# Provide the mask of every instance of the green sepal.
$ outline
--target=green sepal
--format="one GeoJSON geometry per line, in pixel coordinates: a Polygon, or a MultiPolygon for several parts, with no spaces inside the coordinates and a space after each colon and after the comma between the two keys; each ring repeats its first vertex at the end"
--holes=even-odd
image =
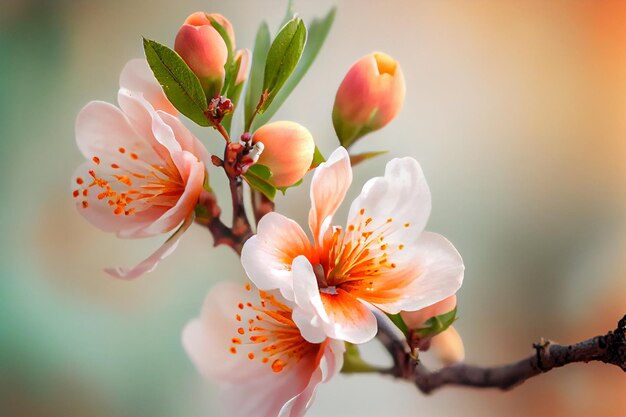
{"type": "Polygon", "coordinates": [[[262,114],[267,109],[298,64],[303,52],[306,41],[307,33],[306,27],[301,19],[297,17],[288,22],[279,32],[269,48],[265,65],[264,77],[261,101],[257,111],[262,114]]]}
{"type": "Polygon", "coordinates": [[[445,331],[458,319],[457,314],[457,309],[456,307],[449,312],[445,313],[441,315],[430,318],[421,328],[414,330],[415,334],[422,338],[432,337],[445,331]]]}
{"type": "Polygon", "coordinates": [[[379,127],[373,125],[374,120],[378,112],[378,109],[373,110],[368,119],[363,125],[356,125],[344,120],[336,106],[332,113],[332,119],[334,128],[341,145],[348,149],[359,139],[367,134],[379,129],[379,127]]]}
{"type": "Polygon", "coordinates": [[[210,123],[204,113],[207,109],[207,102],[205,94],[198,78],[184,61],[177,53],[166,46],[143,37],[144,52],[149,65],[155,77],[161,85],[169,101],[184,115],[201,126],[209,126],[210,123]]]}
{"type": "Polygon", "coordinates": [[[264,194],[270,201],[274,200],[276,193],[276,188],[270,181],[272,174],[269,168],[263,165],[255,164],[248,168],[248,169],[243,175],[243,177],[250,186],[252,188],[264,194]]]}

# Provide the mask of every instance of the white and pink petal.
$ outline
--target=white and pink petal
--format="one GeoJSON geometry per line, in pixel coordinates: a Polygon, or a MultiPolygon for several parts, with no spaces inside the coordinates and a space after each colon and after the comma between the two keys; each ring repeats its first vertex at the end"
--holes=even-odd
{"type": "Polygon", "coordinates": [[[352,227],[359,232],[371,232],[384,236],[385,241],[392,244],[410,245],[415,242],[427,223],[431,209],[431,195],[423,173],[421,167],[415,159],[409,157],[392,159],[387,165],[384,176],[372,178],[364,185],[360,194],[353,202],[350,208],[348,219],[348,228],[352,227]]]}
{"type": "Polygon", "coordinates": [[[326,232],[329,230],[334,214],[343,201],[352,181],[352,171],[348,153],[343,147],[339,147],[331,155],[328,160],[317,167],[313,176],[310,189],[311,207],[309,214],[309,225],[312,233],[314,241],[318,247],[322,247],[326,232]]]}
{"type": "MultiPolygon", "coordinates": [[[[406,264],[405,270],[399,269],[399,273],[406,273],[406,281],[397,297],[389,297],[385,300],[376,301],[371,303],[388,313],[395,314],[401,311],[416,311],[432,305],[454,295],[462,285],[464,273],[464,265],[461,256],[452,244],[445,238],[438,234],[430,232],[422,232],[413,246],[404,250],[414,259],[414,265],[406,264]]],[[[383,288],[378,289],[381,293],[385,290],[391,291],[398,286],[398,282],[389,277],[383,288]]]]}
{"type": "Polygon", "coordinates": [[[315,258],[315,253],[305,233],[297,223],[278,213],[272,212],[264,216],[259,222],[256,235],[250,238],[244,245],[241,256],[241,262],[250,280],[261,290],[279,289],[286,299],[293,300],[293,288],[294,276],[292,272],[292,261],[298,256],[303,255],[309,258],[315,258]]]}
{"type": "Polygon", "coordinates": [[[112,268],[105,268],[105,272],[117,278],[125,280],[132,280],[146,273],[153,271],[160,262],[174,252],[178,245],[181,238],[184,233],[193,222],[193,212],[183,223],[155,252],[135,266],[131,268],[114,267],[112,268]]]}

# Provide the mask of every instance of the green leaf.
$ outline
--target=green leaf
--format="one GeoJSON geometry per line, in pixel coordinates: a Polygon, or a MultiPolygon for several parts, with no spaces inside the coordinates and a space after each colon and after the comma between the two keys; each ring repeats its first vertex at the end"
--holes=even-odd
{"type": "Polygon", "coordinates": [[[414,332],[422,338],[434,336],[441,333],[449,328],[457,319],[457,309],[456,307],[449,312],[432,318],[427,321],[420,329],[416,329],[414,332]]]}
{"type": "Polygon", "coordinates": [[[271,42],[269,30],[267,23],[263,22],[260,26],[256,35],[254,48],[247,88],[245,100],[245,121],[246,131],[250,130],[251,121],[255,113],[256,107],[263,91],[263,85],[264,71],[267,55],[271,42]]]}
{"type": "Polygon", "coordinates": [[[356,154],[350,155],[350,161],[352,166],[355,166],[360,163],[366,160],[374,158],[385,154],[389,152],[387,151],[374,151],[372,152],[367,152],[356,154]]]}
{"type": "Polygon", "coordinates": [[[207,109],[207,101],[203,90],[199,80],[177,53],[169,48],[157,42],[144,38],[143,43],[145,54],[148,62],[156,78],[162,86],[165,93],[170,102],[184,115],[196,123],[202,126],[209,126],[210,124],[204,113],[207,109]]]}
{"type": "Polygon", "coordinates": [[[259,113],[263,113],[268,107],[274,99],[297,65],[302,55],[306,41],[307,31],[303,21],[299,18],[294,18],[285,25],[280,31],[272,43],[268,52],[265,68],[263,87],[263,94],[264,98],[259,109],[259,113]]]}
{"type": "Polygon", "coordinates": [[[318,166],[322,163],[327,161],[326,160],[325,158],[322,154],[317,146],[315,146],[314,154],[312,162],[310,169],[316,168],[318,166]]]}
{"type": "Polygon", "coordinates": [[[283,87],[277,95],[272,104],[257,120],[256,125],[266,124],[286,100],[308,71],[315,60],[321,49],[333,24],[337,8],[333,7],[322,19],[314,19],[309,28],[305,48],[298,65],[283,87]]]}
{"type": "Polygon", "coordinates": [[[407,337],[409,336],[409,331],[408,327],[402,318],[399,312],[396,314],[386,314],[389,318],[400,331],[407,337]]]}
{"type": "Polygon", "coordinates": [[[248,170],[243,175],[244,178],[252,188],[264,194],[269,199],[273,201],[276,194],[276,188],[270,181],[271,176],[272,174],[268,167],[258,164],[254,164],[248,168],[248,170]]]}

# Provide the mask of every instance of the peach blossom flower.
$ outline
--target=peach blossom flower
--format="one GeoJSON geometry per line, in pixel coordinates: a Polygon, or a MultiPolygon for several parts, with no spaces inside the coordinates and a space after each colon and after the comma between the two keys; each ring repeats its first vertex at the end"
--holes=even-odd
{"type": "Polygon", "coordinates": [[[271,182],[278,187],[285,187],[290,186],[302,179],[309,169],[313,159],[315,144],[311,133],[304,127],[297,123],[289,121],[280,121],[267,124],[256,130],[252,138],[253,143],[263,143],[263,150],[258,160],[259,164],[267,166],[272,173],[271,182]]]}
{"type": "Polygon", "coordinates": [[[277,293],[252,291],[249,284],[245,288],[236,284],[224,282],[213,288],[207,297],[200,317],[190,322],[183,331],[183,344],[192,361],[205,378],[216,381],[220,384],[222,393],[220,397],[224,403],[226,415],[234,417],[299,417],[303,416],[312,401],[318,384],[329,380],[342,367],[344,346],[342,341],[326,339],[317,343],[311,343],[305,340],[293,321],[291,304],[277,293]]]}
{"type": "Polygon", "coordinates": [[[374,307],[392,314],[424,308],[454,294],[461,285],[464,269],[461,257],[449,241],[437,234],[423,231],[432,208],[430,193],[419,164],[412,158],[394,159],[387,164],[384,177],[373,178],[365,184],[360,195],[351,204],[346,229],[332,225],[333,216],[343,200],[353,178],[347,150],[339,148],[314,172],[310,193],[312,206],[309,215],[309,224],[313,237],[313,244],[297,223],[277,213],[268,213],[258,224],[257,234],[247,241],[242,251],[242,263],[250,279],[262,290],[279,289],[284,297],[295,302],[293,317],[306,339],[314,343],[328,337],[355,343],[363,343],[373,338],[377,330],[376,318],[370,308],[374,307]]]}
{"type": "Polygon", "coordinates": [[[79,167],[73,176],[74,184],[73,194],[79,212],[91,223],[105,232],[113,232],[122,238],[134,238],[152,236],[178,230],[153,254],[133,269],[106,269],[114,276],[130,279],[152,270],[158,262],[174,250],[182,234],[192,222],[194,211],[206,174],[204,162],[209,156],[204,147],[174,114],[174,110],[154,78],[145,60],[131,60],[121,73],[118,100],[121,109],[105,102],[91,101],[79,113],[76,120],[76,140],[79,150],[88,161],[79,167]]]}
{"type": "Polygon", "coordinates": [[[372,131],[380,129],[390,122],[400,111],[404,102],[406,88],[403,74],[398,62],[388,55],[381,52],[374,52],[359,59],[352,65],[338,89],[333,110],[333,125],[342,145],[349,146],[358,138],[372,131]]]}

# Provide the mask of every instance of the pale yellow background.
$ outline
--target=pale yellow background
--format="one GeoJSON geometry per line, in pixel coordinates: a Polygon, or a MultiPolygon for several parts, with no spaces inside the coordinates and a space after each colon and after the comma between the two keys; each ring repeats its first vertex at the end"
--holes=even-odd
{"type": "MultiPolygon", "coordinates": [[[[389,127],[362,140],[356,150],[390,150],[389,156],[411,155],[421,161],[433,194],[433,213],[428,229],[445,234],[462,253],[467,267],[465,284],[459,294],[459,330],[465,340],[468,362],[497,365],[531,353],[531,343],[544,335],[566,344],[609,330],[626,310],[626,211],[626,5],[616,1],[297,1],[295,7],[306,20],[325,13],[334,3],[338,6],[336,23],[317,62],[276,118],[296,120],[309,128],[326,155],[337,145],[330,119],[335,90],[352,61],[373,50],[382,50],[399,59],[407,80],[407,100],[403,112],[389,127]]],[[[141,35],[172,45],[177,28],[189,13],[199,10],[224,13],[235,26],[238,46],[250,47],[259,21],[266,18],[274,29],[284,14],[283,0],[173,1],[26,1],[0,0],[0,344],[0,414],[15,417],[79,416],[84,417],[188,417],[217,415],[218,400],[214,385],[201,381],[182,350],[179,335],[184,324],[198,312],[207,290],[218,280],[242,278],[242,269],[228,248],[213,249],[208,231],[195,226],[185,237],[178,251],[149,275],[132,283],[115,281],[101,273],[102,266],[130,265],[159,245],[160,241],[120,241],[91,227],[75,212],[70,192],[70,176],[82,159],[74,144],[73,123],[78,110],[91,99],[115,100],[118,73],[128,59],[141,56],[141,35]]],[[[509,393],[448,388],[426,397],[407,384],[376,376],[340,376],[322,388],[309,415],[330,417],[489,416],[626,416],[626,375],[615,368],[595,364],[570,366],[535,379],[509,393]]],[[[308,180],[304,186],[278,199],[278,210],[303,222],[306,216],[308,180]]],[[[382,173],[387,156],[356,168],[352,198],[367,178],[382,173]]],[[[218,152],[220,143],[215,134],[196,130],[212,152],[218,152]]],[[[375,343],[367,352],[376,362],[387,360],[375,343]]],[[[224,197],[223,174],[213,171],[213,184],[224,197]]]]}

